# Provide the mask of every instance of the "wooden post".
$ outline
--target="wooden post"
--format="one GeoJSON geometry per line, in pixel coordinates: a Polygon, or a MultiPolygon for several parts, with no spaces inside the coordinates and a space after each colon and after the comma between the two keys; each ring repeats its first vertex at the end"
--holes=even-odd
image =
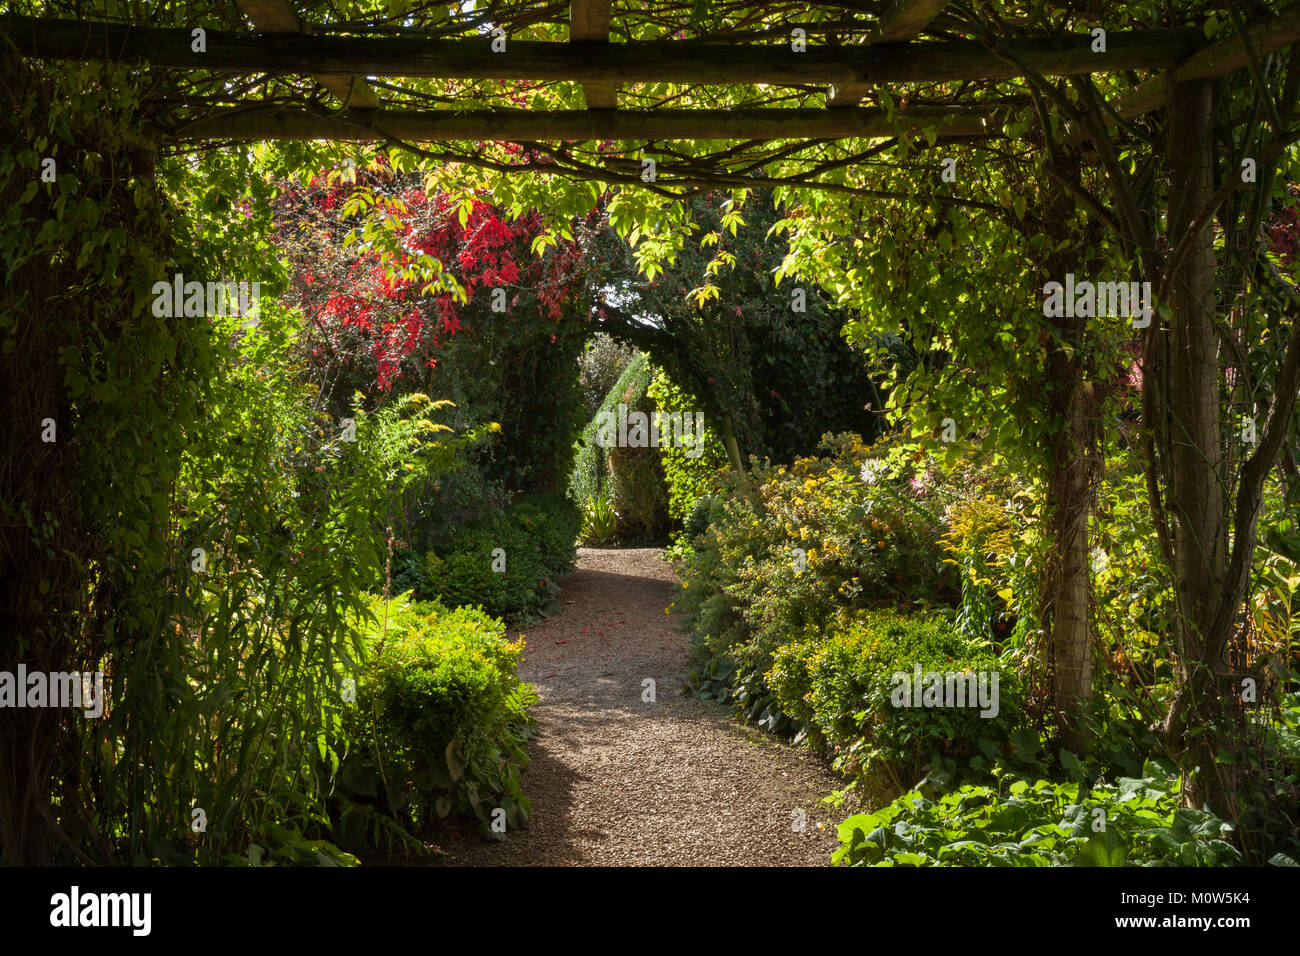
{"type": "MultiPolygon", "coordinates": [[[[584,43],[608,43],[610,12],[610,0],[571,0],[570,13],[570,41],[584,43]]],[[[610,83],[583,83],[583,92],[588,109],[612,109],[617,107],[617,85],[610,83]]]]}
{"type": "MultiPolygon", "coordinates": [[[[905,42],[914,39],[948,4],[951,0],[895,0],[881,15],[870,42],[875,43],[905,42]]],[[[832,86],[828,91],[827,105],[832,107],[856,105],[871,88],[871,84],[861,83],[852,83],[839,87],[832,86]]]]}
{"type": "MultiPolygon", "coordinates": [[[[271,33],[295,33],[304,32],[304,25],[290,7],[287,0],[236,0],[238,6],[260,31],[271,33]]],[[[346,107],[365,109],[377,108],[380,104],[378,96],[372,87],[360,76],[314,76],[322,86],[331,91],[346,107]]]]}

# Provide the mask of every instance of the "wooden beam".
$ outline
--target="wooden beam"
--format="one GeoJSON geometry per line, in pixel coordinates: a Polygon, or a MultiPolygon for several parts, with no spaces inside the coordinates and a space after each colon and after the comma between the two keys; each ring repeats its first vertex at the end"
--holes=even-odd
{"type": "Polygon", "coordinates": [[[879,36],[874,42],[900,42],[912,39],[921,33],[942,11],[949,4],[950,0],[894,0],[886,10],[882,12],[880,19],[879,36]]]}
{"type": "MultiPolygon", "coordinates": [[[[873,44],[888,42],[905,42],[914,39],[952,0],[894,0],[882,13],[869,42],[873,44]]],[[[871,84],[859,83],[836,87],[832,86],[828,91],[827,106],[843,106],[858,104],[871,88],[871,84]]]]}
{"type": "MultiPolygon", "coordinates": [[[[303,24],[290,7],[288,0],[236,0],[237,6],[252,22],[259,31],[267,33],[303,33],[303,24]]],[[[320,75],[313,77],[346,105],[358,108],[376,108],[380,105],[378,95],[364,79],[358,76],[346,77],[331,75],[320,75]]]]}
{"type": "Polygon", "coordinates": [[[238,7],[254,24],[260,31],[280,33],[297,33],[302,31],[302,22],[289,6],[286,0],[236,0],[238,7]]]}
{"type": "MultiPolygon", "coordinates": [[[[1123,119],[1132,119],[1166,105],[1172,84],[1205,79],[1214,79],[1247,67],[1250,58],[1240,37],[1234,36],[1202,48],[1167,71],[1152,77],[1115,101],[1115,110],[1123,119]]],[[[1247,31],[1257,55],[1266,56],[1300,41],[1300,4],[1293,4],[1273,19],[1250,27],[1247,31]]],[[[1078,144],[1090,140],[1089,132],[1070,122],[1063,131],[1071,142],[1078,144]]],[[[1114,125],[1113,118],[1109,114],[1105,118],[1107,126],[1114,125]]]]}
{"type": "MultiPolygon", "coordinates": [[[[570,11],[570,40],[585,43],[608,43],[610,15],[610,0],[571,0],[570,11]]],[[[583,89],[586,104],[589,109],[612,109],[617,107],[617,84],[585,83],[583,89]]]]}
{"type": "MultiPolygon", "coordinates": [[[[1197,52],[1179,64],[1169,73],[1160,74],[1147,80],[1119,100],[1116,111],[1126,118],[1132,118],[1162,106],[1166,103],[1172,84],[1202,79],[1213,79],[1248,67],[1249,59],[1245,44],[1235,33],[1231,38],[1220,41],[1197,52]]],[[[1258,56],[1265,56],[1300,41],[1300,4],[1293,4],[1272,20],[1254,25],[1246,31],[1258,56]]]]}
{"type": "Polygon", "coordinates": [[[941,107],[913,107],[897,113],[892,119],[882,110],[849,108],[835,110],[758,108],[723,110],[575,110],[551,112],[520,110],[451,111],[351,110],[325,116],[297,108],[269,107],[231,109],[200,119],[163,135],[174,140],[315,140],[372,141],[394,138],[409,142],[452,141],[561,141],[702,139],[706,140],[884,138],[907,132],[922,133],[931,129],[940,137],[999,135],[1004,117],[997,111],[972,111],[956,113],[941,107]]]}
{"type": "MultiPolygon", "coordinates": [[[[441,78],[563,80],[598,83],[639,83],[817,85],[892,82],[935,82],[1008,78],[1020,71],[973,41],[930,42],[843,48],[815,47],[796,54],[786,45],[715,45],[662,42],[593,44],[511,41],[506,53],[492,53],[489,38],[433,41],[402,37],[366,38],[296,34],[242,34],[207,31],[207,53],[192,52],[190,30],[8,16],[0,17],[1,49],[27,56],[80,61],[102,60],[147,62],[158,68],[205,69],[228,74],[257,74],[416,76],[441,78]]],[[[1010,40],[1008,45],[1030,68],[1046,75],[1083,74],[1121,70],[1164,69],[1189,57],[1204,44],[1203,34],[1195,29],[1111,33],[1106,54],[1093,54],[1088,34],[1010,40]]]]}

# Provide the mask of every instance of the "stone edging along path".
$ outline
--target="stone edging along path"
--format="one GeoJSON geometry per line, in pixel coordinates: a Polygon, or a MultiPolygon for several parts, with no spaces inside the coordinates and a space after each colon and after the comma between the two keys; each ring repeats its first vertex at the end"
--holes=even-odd
{"type": "Polygon", "coordinates": [[[519,674],[538,687],[538,734],[529,744],[531,760],[522,784],[534,807],[530,828],[509,833],[503,843],[484,842],[474,831],[445,833],[440,841],[444,864],[475,866],[532,865],[829,865],[841,812],[824,810],[819,800],[842,785],[819,760],[737,720],[722,705],[681,695],[690,638],[675,631],[666,609],[681,586],[658,549],[610,550],[580,549],[577,569],[563,591],[564,611],[543,623],[525,628],[526,650],[519,674]],[[642,702],[644,678],[655,680],[655,703],[642,702]],[[806,813],[804,832],[794,831],[797,809],[806,813]]]}

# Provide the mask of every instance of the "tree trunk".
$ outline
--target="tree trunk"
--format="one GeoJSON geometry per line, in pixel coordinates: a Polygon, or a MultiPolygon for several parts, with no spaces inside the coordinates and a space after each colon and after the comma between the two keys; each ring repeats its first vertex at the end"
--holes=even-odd
{"type": "Polygon", "coordinates": [[[1054,393],[1052,404],[1062,400],[1064,424],[1053,440],[1053,459],[1047,482],[1050,509],[1049,528],[1054,551],[1046,576],[1044,594],[1044,621],[1049,627],[1053,677],[1052,688],[1054,709],[1060,720],[1062,746],[1078,754],[1086,750],[1088,738],[1082,719],[1082,710],[1092,698],[1092,635],[1090,617],[1091,591],[1089,527],[1093,489],[1099,463],[1091,410],[1091,387],[1086,384],[1077,351],[1074,357],[1059,356],[1055,350],[1048,363],[1054,393]]]}
{"type": "Polygon", "coordinates": [[[731,464],[740,476],[745,476],[743,461],[736,438],[733,420],[730,415],[724,414],[721,419],[724,446],[731,464]]]}
{"type": "MultiPolygon", "coordinates": [[[[1168,382],[1171,540],[1180,619],[1177,633],[1180,677],[1187,678],[1190,669],[1204,662],[1204,640],[1223,582],[1227,551],[1224,499],[1223,455],[1218,392],[1219,361],[1213,320],[1215,305],[1213,233],[1203,230],[1170,286],[1171,325],[1168,382]]],[[[1177,86],[1170,112],[1170,183],[1169,237],[1172,246],[1180,241],[1192,219],[1206,206],[1212,192],[1210,121],[1212,86],[1204,82],[1177,86]]]]}
{"type": "MultiPolygon", "coordinates": [[[[1049,346],[1046,361],[1046,413],[1062,422],[1058,430],[1048,438],[1047,523],[1052,550],[1044,576],[1040,601],[1041,620],[1049,637],[1052,705],[1059,722],[1061,746],[1082,754],[1089,743],[1082,710],[1093,697],[1092,674],[1091,586],[1089,526],[1095,484],[1100,466],[1093,390],[1087,379],[1089,349],[1086,342],[1087,318],[1063,317],[1053,320],[1057,335],[1049,346]]],[[[1066,272],[1078,270],[1071,250],[1050,256],[1045,266],[1054,279],[1061,280],[1066,272]]],[[[1060,195],[1054,222],[1067,222],[1074,202],[1060,195]]],[[[1063,230],[1057,239],[1069,237],[1063,230]]]]}
{"type": "MultiPolygon", "coordinates": [[[[1164,727],[1171,746],[1201,771],[1188,781],[1185,799],[1196,804],[1209,802],[1218,813],[1227,813],[1231,783],[1222,777],[1227,768],[1217,766],[1209,735],[1199,732],[1222,706],[1214,681],[1224,665],[1221,654],[1209,654],[1208,638],[1223,596],[1228,554],[1224,462],[1219,402],[1219,359],[1214,325],[1215,297],[1215,265],[1212,231],[1202,229],[1174,275],[1167,280],[1170,316],[1164,360],[1161,429],[1168,469],[1169,558],[1174,577],[1177,618],[1175,625],[1176,664],[1180,693],[1164,727]]],[[[1168,240],[1176,248],[1213,195],[1211,122],[1213,87],[1206,81],[1176,85],[1169,111],[1169,195],[1168,240]]]]}

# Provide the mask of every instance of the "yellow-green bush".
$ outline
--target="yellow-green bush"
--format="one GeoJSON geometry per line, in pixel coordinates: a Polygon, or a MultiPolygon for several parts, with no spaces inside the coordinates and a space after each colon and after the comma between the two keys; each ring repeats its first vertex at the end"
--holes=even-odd
{"type": "Polygon", "coordinates": [[[385,605],[381,598],[371,603],[377,621],[366,630],[355,705],[346,712],[345,728],[353,749],[345,756],[340,773],[340,840],[349,845],[372,843],[367,831],[376,810],[409,827],[426,827],[435,818],[472,812],[485,836],[502,837],[493,827],[494,815],[510,830],[527,824],[531,807],[520,786],[520,771],[528,762],[525,745],[534,724],[528,710],[537,700],[535,690],[515,673],[525,642],[507,640],[503,623],[476,609],[448,609],[436,602],[412,602],[406,594],[385,605]]]}
{"type": "Polygon", "coordinates": [[[954,607],[961,596],[958,576],[940,544],[946,503],[956,494],[936,472],[909,473],[908,467],[873,457],[857,436],[826,437],[826,457],[797,459],[790,467],[756,466],[746,479],[728,474],[721,478],[723,491],[709,499],[709,526],[680,566],[685,586],[681,600],[705,658],[721,653],[732,654],[743,667],[768,668],[773,649],[799,635],[824,630],[839,612],[890,604],[954,607]],[[879,473],[864,478],[864,463],[879,462],[879,473]]]}

